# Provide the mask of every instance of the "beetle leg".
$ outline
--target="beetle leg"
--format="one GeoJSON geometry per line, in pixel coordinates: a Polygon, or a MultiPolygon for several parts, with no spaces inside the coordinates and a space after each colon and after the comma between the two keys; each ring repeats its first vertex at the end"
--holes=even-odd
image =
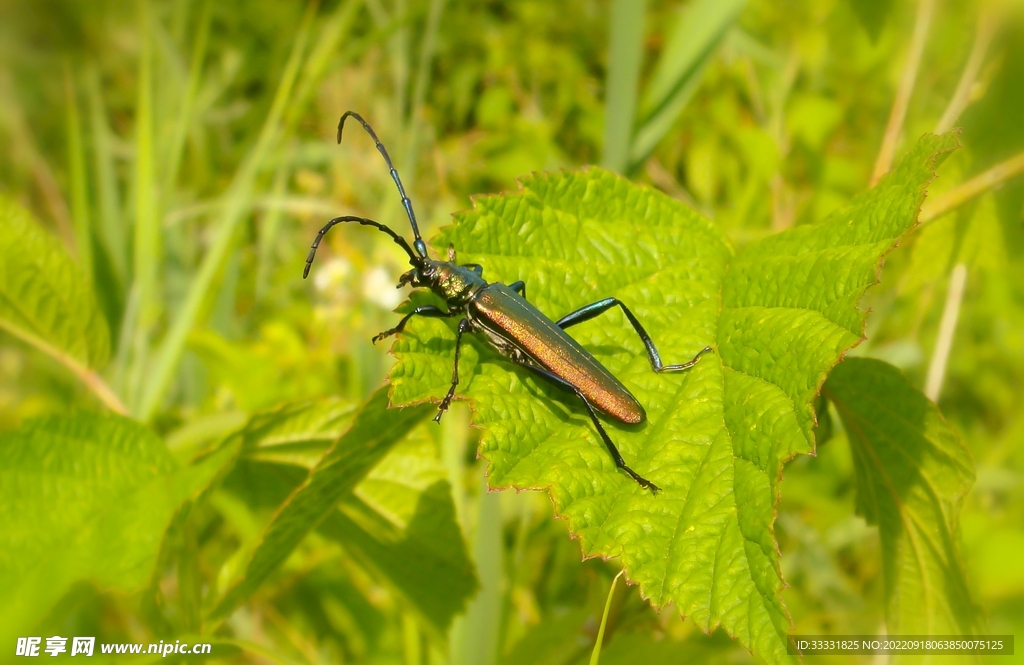
{"type": "Polygon", "coordinates": [[[508,285],[511,290],[518,293],[525,299],[527,298],[526,293],[526,287],[525,282],[521,281],[517,281],[508,285]]]}
{"type": "Polygon", "coordinates": [[[619,306],[645,346],[652,368],[656,372],[682,371],[693,367],[700,359],[702,355],[712,351],[711,346],[706,346],[690,360],[682,364],[664,365],[658,351],[649,335],[635,316],[623,303],[616,298],[612,297],[585,306],[564,316],[555,323],[562,329],[590,320],[615,306],[619,306]]]}
{"type": "Polygon", "coordinates": [[[574,393],[583,402],[598,433],[605,444],[617,467],[624,471],[643,488],[651,490],[652,494],[656,494],[661,490],[655,484],[639,475],[627,465],[601,423],[594,408],[582,392],[575,386],[540,365],[528,360],[512,360],[516,363],[533,371],[550,382],[574,393]]]}
{"type": "Polygon", "coordinates": [[[442,416],[448,409],[453,398],[459,381],[458,368],[461,346],[462,337],[465,332],[471,329],[472,325],[468,318],[463,318],[460,322],[457,331],[454,358],[452,381],[449,389],[446,395],[441,402],[436,415],[434,421],[439,423],[442,416]]]}
{"type": "Polygon", "coordinates": [[[372,339],[373,344],[389,336],[402,332],[408,320],[414,316],[421,316],[435,318],[447,318],[455,316],[460,312],[456,311],[446,311],[432,305],[417,306],[413,311],[405,315],[394,328],[384,331],[376,335],[372,339]]]}
{"type": "Polygon", "coordinates": [[[480,264],[470,263],[465,264],[461,264],[461,267],[469,268],[472,271],[479,276],[483,274],[483,268],[480,264]]]}

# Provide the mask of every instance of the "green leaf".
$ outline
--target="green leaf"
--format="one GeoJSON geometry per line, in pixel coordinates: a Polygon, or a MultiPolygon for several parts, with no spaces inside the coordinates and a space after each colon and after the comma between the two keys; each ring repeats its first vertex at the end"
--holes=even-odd
{"type": "Polygon", "coordinates": [[[892,9],[893,0],[849,0],[851,8],[871,38],[872,42],[876,42],[892,9]]]}
{"type": "Polygon", "coordinates": [[[24,208],[0,195],[0,326],[67,364],[73,364],[81,370],[103,367],[108,358],[110,341],[107,327],[85,274],[67,253],[59,241],[44,230],[24,208]]]}
{"type": "Polygon", "coordinates": [[[527,662],[533,665],[564,665],[575,661],[574,656],[582,656],[577,661],[582,665],[589,662],[590,648],[593,639],[593,625],[587,625],[588,619],[593,621],[593,615],[588,608],[575,608],[562,613],[556,613],[531,627],[500,660],[501,665],[520,665],[527,662]]]}
{"type": "MultiPolygon", "coordinates": [[[[707,632],[719,625],[771,663],[785,660],[789,621],[778,593],[783,588],[773,527],[782,463],[797,453],[813,450],[814,398],[829,369],[862,337],[864,314],[856,305],[867,288],[876,282],[881,258],[912,225],[937,162],[957,144],[954,135],[927,135],[880,184],[819,224],[799,227],[752,244],[736,256],[718,228],[681,203],[597,169],[536,175],[523,179],[521,193],[481,198],[440,235],[437,246],[455,245],[462,260],[481,263],[492,281],[525,280],[529,299],[554,318],[601,298],[615,295],[628,305],[647,328],[666,362],[683,362],[708,343],[718,348],[688,373],[654,374],[638,338],[618,310],[570,331],[645,405],[648,421],[638,426],[606,425],[628,464],[665,490],[655,497],[617,470],[577,399],[511,365],[475,336],[463,348],[460,393],[474,399],[475,422],[485,430],[481,445],[492,487],[547,489],[587,556],[619,557],[630,578],[656,607],[671,602],[707,632]]],[[[407,404],[444,395],[450,382],[455,323],[417,317],[393,346],[398,361],[391,374],[393,404],[407,404]]]]}
{"type": "Polygon", "coordinates": [[[380,389],[367,400],[349,428],[327,452],[305,480],[280,508],[265,531],[247,563],[243,576],[230,587],[212,612],[212,618],[223,617],[253,593],[258,587],[287,557],[309,531],[316,527],[359,482],[376,463],[421,420],[429,413],[430,407],[426,405],[388,411],[386,389],[380,389]]]}
{"type": "MultiPolygon", "coordinates": [[[[366,568],[376,571],[380,578],[410,601],[426,622],[442,634],[476,588],[476,580],[456,518],[454,502],[443,466],[438,462],[436,447],[424,424],[392,451],[362,480],[339,511],[329,511],[318,531],[342,544],[366,568]]],[[[238,435],[244,456],[226,485],[252,508],[275,507],[299,486],[306,474],[298,475],[302,467],[312,468],[330,445],[349,428],[356,409],[340,399],[286,405],[254,416],[238,435]]]]}
{"type": "Polygon", "coordinates": [[[341,543],[364,567],[375,571],[412,604],[427,623],[444,635],[455,615],[461,612],[478,585],[456,517],[455,505],[444,468],[438,461],[436,448],[424,425],[394,450],[357,486],[352,498],[347,501],[320,526],[321,531],[341,543]]]}
{"type": "Polygon", "coordinates": [[[252,417],[241,431],[243,455],[256,460],[298,465],[313,468],[322,457],[326,449],[343,434],[350,425],[356,410],[355,405],[339,399],[329,399],[320,401],[286,404],[252,417]]]}
{"type": "Polygon", "coordinates": [[[972,457],[954,430],[942,417],[937,407],[894,367],[875,359],[849,358],[833,370],[822,391],[836,407],[844,425],[853,454],[856,472],[858,513],[880,529],[887,606],[887,627],[891,634],[970,634],[977,626],[977,609],[971,599],[959,550],[958,519],[962,500],[975,479],[972,457]]]}
{"type": "Polygon", "coordinates": [[[223,462],[223,457],[215,454],[196,466],[180,467],[154,432],[137,423],[118,416],[83,413],[68,417],[52,417],[29,422],[21,429],[0,436],[0,547],[0,584],[5,599],[0,609],[0,626],[5,635],[26,634],[74,583],[87,580],[103,588],[130,593],[145,587],[151,576],[164,533],[179,505],[206,485],[223,462]]]}

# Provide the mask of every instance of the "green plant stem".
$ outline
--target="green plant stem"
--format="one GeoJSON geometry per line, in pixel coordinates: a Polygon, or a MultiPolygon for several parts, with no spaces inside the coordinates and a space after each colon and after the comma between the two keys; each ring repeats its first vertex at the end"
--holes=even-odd
{"type": "Polygon", "coordinates": [[[208,41],[211,14],[209,0],[205,0],[202,4],[198,21],[198,28],[194,39],[185,94],[181,100],[181,104],[178,110],[169,154],[170,158],[164,178],[164,192],[171,192],[180,167],[190,123],[193,115],[194,103],[202,81],[203,63],[205,59],[208,41]]]}
{"type": "Polygon", "coordinates": [[[402,612],[401,618],[403,638],[403,648],[406,665],[421,665],[423,658],[422,647],[422,643],[419,629],[414,616],[410,611],[402,612]]]}
{"type": "Polygon", "coordinates": [[[473,547],[473,555],[481,585],[480,592],[471,602],[467,610],[462,628],[463,634],[462,653],[454,659],[465,665],[494,665],[497,661],[502,599],[501,587],[503,574],[502,516],[499,495],[488,491],[487,480],[482,478],[478,506],[476,530],[473,547]]]}
{"type": "Polygon", "coordinates": [[[909,103],[915,84],[934,11],[935,0],[919,0],[917,13],[909,50],[882,143],[871,177],[870,183],[873,187],[891,168],[895,154],[896,146],[903,128],[909,103]]]}
{"type": "Polygon", "coordinates": [[[951,350],[965,289],[967,274],[966,264],[959,263],[954,268],[950,276],[948,291],[940,323],[939,332],[928,370],[924,392],[933,402],[937,402],[940,394],[948,360],[951,350]]]}
{"type": "Polygon", "coordinates": [[[1012,177],[1024,172],[1024,151],[994,166],[952,189],[926,202],[922,207],[919,217],[919,221],[921,225],[940,217],[1001,184],[1012,177]]]}
{"type": "Polygon", "coordinates": [[[135,136],[135,170],[134,174],[135,206],[133,263],[133,281],[139,292],[139,321],[134,332],[138,336],[147,337],[149,328],[155,321],[159,301],[155,293],[157,269],[160,263],[160,239],[156,200],[155,173],[153,155],[152,74],[152,53],[147,0],[139,0],[139,10],[143,45],[140,57],[135,136]]]}
{"type": "Polygon", "coordinates": [[[212,283],[228,254],[238,225],[247,209],[255,178],[281,132],[281,119],[287,104],[291,103],[291,93],[299,71],[311,24],[315,16],[315,3],[311,3],[304,17],[269,112],[256,143],[239,168],[225,196],[225,203],[213,242],[202,261],[198,272],[189,287],[185,301],[174,317],[170,330],[161,345],[137,410],[138,417],[147,422],[154,414],[170,385],[182,354],[187,336],[198,318],[202,305],[212,288],[212,283]]]}
{"type": "Polygon", "coordinates": [[[618,580],[624,574],[625,570],[621,570],[613,580],[607,596],[605,605],[594,648],[590,660],[590,665],[599,665],[600,655],[604,639],[605,631],[612,601],[618,580]]]}
{"type": "MultiPolygon", "coordinates": [[[[414,166],[418,159],[420,143],[423,136],[421,129],[422,108],[430,82],[431,67],[437,46],[437,36],[445,0],[431,0],[426,26],[421,40],[419,58],[413,84],[413,90],[407,126],[408,139],[403,162],[414,166]]],[[[415,175],[415,168],[405,170],[415,175]]]]}
{"type": "Polygon", "coordinates": [[[71,211],[77,256],[84,273],[90,281],[94,278],[93,267],[91,223],[89,212],[85,158],[81,123],[76,92],[70,66],[65,62],[65,82],[67,105],[67,125],[68,161],[70,185],[71,211]]]}
{"type": "Polygon", "coordinates": [[[127,283],[128,255],[116,177],[116,168],[110,128],[106,120],[104,110],[105,106],[98,72],[94,69],[88,69],[86,77],[86,85],[89,104],[89,120],[96,188],[97,216],[96,233],[100,238],[110,260],[111,265],[121,288],[127,283]]]}
{"type": "Polygon", "coordinates": [[[4,325],[0,320],[0,327],[52,357],[63,365],[73,374],[110,410],[122,415],[128,415],[128,410],[118,396],[106,383],[101,376],[69,355],[39,339],[26,333],[17,327],[4,325]]]}
{"type": "Polygon", "coordinates": [[[976,28],[974,43],[953,96],[950,101],[935,129],[936,135],[951,130],[957,120],[970,101],[971,92],[985,59],[986,54],[999,25],[999,21],[995,11],[989,8],[981,9],[976,28]]]}

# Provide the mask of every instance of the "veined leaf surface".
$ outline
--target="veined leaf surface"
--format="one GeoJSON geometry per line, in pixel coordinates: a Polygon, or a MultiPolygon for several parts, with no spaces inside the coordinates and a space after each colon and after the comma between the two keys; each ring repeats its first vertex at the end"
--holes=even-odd
{"type": "Polygon", "coordinates": [[[59,241],[42,229],[26,210],[6,197],[0,196],[0,326],[67,363],[89,368],[101,368],[108,358],[110,342],[109,332],[85,274],[66,252],[59,241]]]}
{"type": "MultiPolygon", "coordinates": [[[[456,247],[460,262],[479,262],[492,282],[526,281],[528,298],[553,319],[603,297],[616,296],[628,305],[648,330],[666,362],[683,362],[709,343],[716,350],[685,374],[653,374],[640,340],[617,309],[570,332],[631,390],[647,410],[648,421],[634,427],[604,421],[628,464],[665,490],[655,497],[617,469],[577,399],[501,359],[482,339],[463,345],[460,394],[472,399],[492,488],[547,489],[587,556],[619,557],[631,581],[658,607],[671,603],[708,632],[719,625],[769,662],[785,661],[789,620],[779,595],[783,586],[773,529],[782,463],[797,453],[813,450],[813,400],[832,365],[862,338],[864,315],[856,304],[877,278],[882,257],[912,225],[937,162],[957,145],[954,135],[925,136],[878,186],[818,224],[793,228],[735,252],[719,229],[687,206],[599,169],[534,175],[522,180],[520,193],[476,198],[474,209],[456,215],[455,224],[442,232],[435,245],[456,247]]],[[[393,404],[440,398],[449,388],[456,321],[414,318],[393,347],[398,361],[391,375],[393,404]]]]}
{"type": "Polygon", "coordinates": [[[970,453],[930,399],[913,387],[897,368],[878,360],[852,357],[836,367],[827,380],[823,391],[836,407],[846,429],[856,468],[858,512],[879,528],[887,602],[887,627],[891,634],[970,634],[977,628],[978,610],[971,598],[960,554],[958,526],[961,502],[975,479],[974,465],[970,453]]]}
{"type": "Polygon", "coordinates": [[[77,415],[45,418],[28,422],[18,430],[0,435],[0,550],[0,584],[4,597],[0,615],[3,637],[26,634],[67,590],[78,581],[89,581],[102,588],[131,593],[143,588],[152,575],[164,534],[173,515],[184,501],[199,494],[225,461],[225,454],[215,454],[192,466],[179,465],[154,432],[139,423],[119,416],[82,413],[77,415]]]}

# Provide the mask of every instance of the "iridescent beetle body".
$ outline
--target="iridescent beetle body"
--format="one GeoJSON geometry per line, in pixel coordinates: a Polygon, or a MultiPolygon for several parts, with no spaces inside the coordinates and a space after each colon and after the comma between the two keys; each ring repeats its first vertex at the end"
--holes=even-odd
{"type": "Polygon", "coordinates": [[[587,321],[616,306],[620,308],[644,344],[653,370],[657,372],[682,371],[691,368],[710,347],[705,347],[690,361],[676,365],[664,365],[652,340],[631,311],[619,299],[607,298],[576,310],[554,322],[526,300],[526,287],[522,281],[511,284],[490,283],[482,278],[482,266],[475,264],[457,264],[454,247],[448,249],[448,261],[431,260],[421,237],[411,203],[386,150],[370,126],[356,113],[349,111],[342,116],[338,129],[338,143],[346,118],[354,117],[373,139],[389,168],[415,235],[412,245],[387,226],[366,218],[346,216],[333,219],[320,230],[310,249],[303,274],[307,276],[319,243],[328,230],[336,224],[350,222],[373,227],[389,235],[409,256],[412,268],[401,276],[397,286],[427,287],[447,303],[447,311],[432,305],[419,306],[404,316],[395,327],[374,336],[374,342],[401,332],[409,319],[415,316],[442,318],[463,316],[457,330],[453,374],[450,389],[440,403],[435,422],[448,409],[459,381],[458,366],[462,337],[465,332],[477,332],[510,361],[577,395],[586,407],[594,425],[617,465],[642,487],[657,492],[660,488],[627,466],[598,418],[597,411],[626,424],[639,424],[647,418],[643,407],[622,383],[564,330],[570,326],[587,321]]]}

